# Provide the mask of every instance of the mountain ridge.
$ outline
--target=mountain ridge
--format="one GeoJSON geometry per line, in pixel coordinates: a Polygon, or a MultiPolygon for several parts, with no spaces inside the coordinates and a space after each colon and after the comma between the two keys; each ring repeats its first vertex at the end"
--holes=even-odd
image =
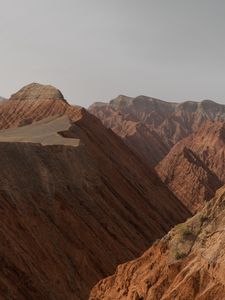
{"type": "Polygon", "coordinates": [[[108,103],[94,104],[89,107],[89,111],[99,118],[107,128],[111,128],[115,133],[122,137],[123,140],[151,166],[155,167],[178,141],[192,133],[202,126],[205,121],[210,120],[225,120],[225,105],[214,102],[210,100],[204,100],[201,102],[188,101],[181,103],[172,103],[157,99],[144,96],[139,96],[134,98],[121,95],[108,103]],[[160,151],[154,151],[159,147],[160,151]]]}

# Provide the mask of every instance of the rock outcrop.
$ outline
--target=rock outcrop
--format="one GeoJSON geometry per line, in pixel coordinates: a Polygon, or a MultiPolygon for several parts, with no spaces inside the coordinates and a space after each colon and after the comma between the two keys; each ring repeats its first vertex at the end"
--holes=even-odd
{"type": "Polygon", "coordinates": [[[0,106],[0,169],[0,234],[1,238],[0,249],[0,299],[87,299],[91,287],[102,278],[111,274],[117,265],[138,256],[158,238],[162,236],[173,226],[190,216],[189,212],[163,184],[154,171],[146,166],[110,129],[106,129],[99,120],[84,109],[71,106],[53,93],[53,99],[45,91],[37,94],[36,84],[30,95],[30,86],[24,88],[0,106]]]}
{"type": "Polygon", "coordinates": [[[196,132],[183,139],[172,148],[169,153],[159,164],[156,169],[160,177],[177,196],[193,213],[199,210],[203,206],[205,202],[211,199],[214,195],[217,189],[222,186],[225,182],[225,122],[216,122],[208,121],[196,132]]]}
{"type": "Polygon", "coordinates": [[[93,289],[89,300],[112,300],[173,300],[219,300],[224,299],[225,291],[225,279],[224,266],[225,254],[224,250],[225,246],[225,185],[217,193],[214,199],[206,205],[202,211],[185,223],[178,225],[169,232],[164,238],[157,242],[139,258],[135,260],[119,266],[114,275],[99,282],[93,289]]]}

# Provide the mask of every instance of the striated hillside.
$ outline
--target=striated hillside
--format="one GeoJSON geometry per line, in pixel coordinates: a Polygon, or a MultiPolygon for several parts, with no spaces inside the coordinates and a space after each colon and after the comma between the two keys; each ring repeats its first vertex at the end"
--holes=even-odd
{"type": "Polygon", "coordinates": [[[55,116],[61,116],[66,114],[72,118],[77,118],[73,115],[79,114],[79,107],[74,107],[68,104],[61,93],[56,88],[49,86],[42,85],[35,83],[33,83],[26,86],[16,93],[12,95],[8,101],[4,102],[0,105],[0,129],[4,129],[26,125],[30,124],[34,121],[38,121],[44,118],[55,116]]]}
{"type": "Polygon", "coordinates": [[[99,118],[105,126],[110,128],[116,133],[134,150],[141,155],[150,166],[156,166],[179,140],[187,136],[196,130],[208,120],[225,120],[225,106],[209,100],[205,100],[201,102],[188,101],[183,103],[170,103],[160,100],[143,96],[132,98],[122,95],[107,103],[98,102],[89,107],[89,111],[99,118]]]}
{"type": "Polygon", "coordinates": [[[20,100],[24,101],[43,100],[61,100],[66,101],[60,90],[50,85],[44,85],[37,83],[32,83],[27,85],[22,88],[17,92],[15,94],[11,95],[10,100],[20,101],[20,100]]]}
{"type": "Polygon", "coordinates": [[[113,273],[117,265],[138,256],[152,243],[167,232],[171,227],[187,218],[191,214],[161,182],[154,171],[148,168],[110,129],[106,129],[98,119],[82,108],[70,106],[58,90],[36,84],[32,84],[24,88],[0,106],[0,169],[0,234],[1,238],[0,249],[1,274],[0,279],[0,299],[87,299],[91,287],[102,278],[113,273]]]}
{"type": "Polygon", "coordinates": [[[99,282],[93,289],[90,298],[92,300],[112,300],[201,300],[219,300],[224,299],[225,291],[225,279],[224,266],[225,254],[224,250],[225,246],[225,185],[217,193],[214,199],[199,213],[185,223],[177,225],[162,239],[158,241],[138,259],[119,266],[114,275],[99,282]]]}
{"type": "Polygon", "coordinates": [[[225,123],[217,121],[217,122],[208,121],[196,132],[185,138],[179,142],[171,149],[169,153],[159,164],[156,169],[160,177],[185,205],[193,212],[197,211],[203,205],[205,200],[211,199],[214,195],[217,189],[222,186],[225,181],[225,123]]]}

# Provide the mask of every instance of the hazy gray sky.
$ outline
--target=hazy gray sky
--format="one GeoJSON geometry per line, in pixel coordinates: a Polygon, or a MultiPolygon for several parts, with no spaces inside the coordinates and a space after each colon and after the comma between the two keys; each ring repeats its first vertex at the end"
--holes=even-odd
{"type": "Polygon", "coordinates": [[[0,0],[0,64],[1,68],[0,77],[0,95],[7,96],[16,91],[24,85],[32,82],[49,83],[58,87],[70,102],[86,106],[97,100],[109,100],[121,93],[133,96],[142,94],[171,101],[210,99],[225,103],[225,0],[219,0],[42,0],[0,0]]]}

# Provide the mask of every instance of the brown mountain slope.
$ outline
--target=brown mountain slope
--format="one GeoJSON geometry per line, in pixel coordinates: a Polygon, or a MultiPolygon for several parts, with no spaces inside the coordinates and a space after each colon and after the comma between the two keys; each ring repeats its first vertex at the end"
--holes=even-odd
{"type": "Polygon", "coordinates": [[[179,140],[187,136],[198,128],[207,120],[225,120],[225,105],[218,104],[209,100],[205,100],[201,102],[195,102],[189,101],[182,103],[170,103],[156,99],[143,96],[132,98],[124,96],[120,96],[108,103],[94,103],[88,110],[99,118],[106,127],[110,127],[113,131],[123,138],[124,141],[134,150],[142,156],[149,165],[154,166],[160,161],[179,140]]]}
{"type": "Polygon", "coordinates": [[[170,151],[168,155],[160,162],[156,169],[160,177],[185,205],[193,212],[197,211],[203,205],[205,200],[211,199],[214,195],[216,191],[225,181],[225,122],[213,122],[207,121],[198,131],[177,143],[170,151]]]}
{"type": "Polygon", "coordinates": [[[70,106],[64,99],[48,99],[34,84],[32,92],[32,99],[27,95],[26,100],[14,96],[0,107],[1,128],[12,128],[0,131],[0,215],[0,233],[1,237],[0,250],[0,299],[87,299],[90,289],[97,281],[113,272],[117,264],[133,258],[141,253],[157,238],[163,235],[175,224],[187,218],[190,214],[187,210],[161,182],[154,171],[146,167],[141,161],[111,130],[107,130],[99,120],[83,109],[70,106]],[[17,129],[17,125],[32,123],[17,129]]]}
{"type": "Polygon", "coordinates": [[[109,300],[113,299],[118,300],[179,300],[221,300],[225,299],[225,229],[225,186],[217,192],[214,199],[208,203],[204,210],[189,220],[185,223],[178,225],[167,234],[164,238],[157,242],[139,258],[135,260],[119,266],[114,276],[104,279],[93,288],[90,299],[95,300],[99,299],[109,300]]]}

